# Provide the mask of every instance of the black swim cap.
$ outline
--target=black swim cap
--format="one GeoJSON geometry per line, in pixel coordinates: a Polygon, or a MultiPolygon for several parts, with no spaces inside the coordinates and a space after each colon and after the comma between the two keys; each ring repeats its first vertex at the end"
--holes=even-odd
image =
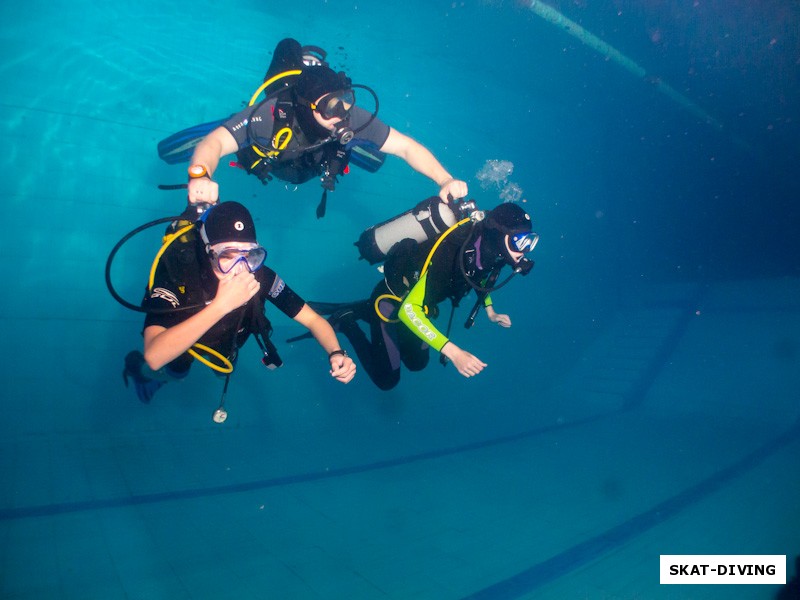
{"type": "Polygon", "coordinates": [[[530,217],[520,206],[514,203],[507,202],[497,206],[486,214],[486,227],[498,230],[502,233],[512,235],[523,233],[530,233],[532,230],[532,225],[530,217]]]}
{"type": "Polygon", "coordinates": [[[222,242],[234,242],[257,243],[255,227],[251,214],[242,204],[232,201],[227,201],[213,206],[206,211],[201,219],[200,235],[206,245],[212,245],[222,242]]]}
{"type": "Polygon", "coordinates": [[[513,267],[517,264],[510,254],[505,239],[506,234],[511,236],[522,233],[529,233],[533,230],[530,216],[517,204],[506,202],[487,212],[484,220],[483,237],[481,244],[481,252],[486,265],[493,261],[501,260],[513,267]]]}
{"type": "Polygon", "coordinates": [[[345,90],[351,88],[351,80],[342,72],[337,73],[328,67],[321,65],[306,67],[298,77],[294,88],[297,95],[309,102],[314,102],[324,95],[336,91],[345,90]]]}
{"type": "Polygon", "coordinates": [[[298,77],[294,87],[295,113],[298,123],[310,142],[314,142],[328,138],[332,133],[316,121],[312,110],[308,104],[314,102],[326,94],[351,88],[351,80],[342,72],[336,73],[326,65],[307,66],[298,77]]]}

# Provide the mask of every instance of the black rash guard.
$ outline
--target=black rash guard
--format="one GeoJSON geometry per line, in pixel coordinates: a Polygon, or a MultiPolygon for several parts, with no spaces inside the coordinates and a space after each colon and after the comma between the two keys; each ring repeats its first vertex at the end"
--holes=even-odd
{"type": "MultiPolygon", "coordinates": [[[[208,261],[202,257],[192,261],[180,260],[178,269],[167,269],[170,257],[162,258],[163,267],[159,265],[151,292],[145,299],[145,307],[149,309],[167,309],[185,306],[197,306],[197,308],[163,313],[147,313],[144,328],[154,325],[170,328],[186,320],[203,309],[216,295],[219,282],[208,261]]],[[[257,329],[252,317],[251,304],[257,303],[256,310],[264,311],[265,301],[269,301],[290,318],[295,318],[306,302],[288,286],[280,276],[267,266],[263,266],[253,273],[261,285],[259,292],[246,305],[229,313],[202,335],[198,342],[214,349],[224,356],[233,357],[236,352],[257,329]],[[241,321],[238,331],[234,331],[241,321]]],[[[184,253],[191,253],[193,249],[183,248],[184,253]]]]}

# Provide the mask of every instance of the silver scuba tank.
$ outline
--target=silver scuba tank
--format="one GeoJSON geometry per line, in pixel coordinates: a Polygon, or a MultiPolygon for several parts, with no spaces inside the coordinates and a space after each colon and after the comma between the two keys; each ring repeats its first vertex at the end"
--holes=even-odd
{"type": "Polygon", "coordinates": [[[375,264],[384,261],[390,248],[399,241],[409,238],[421,243],[436,238],[459,220],[449,204],[444,203],[438,196],[432,196],[418,204],[413,208],[393,218],[366,229],[355,243],[359,250],[360,256],[371,264],[375,264]]]}

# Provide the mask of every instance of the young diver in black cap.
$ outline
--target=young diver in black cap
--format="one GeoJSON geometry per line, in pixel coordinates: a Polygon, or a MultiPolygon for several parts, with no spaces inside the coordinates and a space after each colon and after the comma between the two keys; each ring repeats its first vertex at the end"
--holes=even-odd
{"type": "Polygon", "coordinates": [[[430,321],[438,315],[438,304],[449,297],[456,304],[473,290],[479,295],[474,312],[483,307],[490,321],[504,327],[511,327],[510,316],[495,312],[489,294],[506,283],[495,285],[502,266],[510,266],[515,273],[528,274],[534,263],[524,257],[538,243],[538,235],[532,232],[530,216],[518,205],[505,202],[487,213],[483,221],[460,221],[464,226],[455,225],[435,242],[420,244],[408,238],[395,244],[389,252],[384,264],[384,279],[375,287],[369,300],[343,305],[310,303],[322,312],[333,313],[329,319],[336,329],[347,337],[372,381],[382,390],[392,389],[399,382],[401,361],[410,371],[422,370],[428,363],[430,346],[451,362],[462,376],[471,377],[480,373],[487,365],[476,356],[458,346],[430,321]],[[358,319],[370,323],[370,340],[358,325],[358,319]]]}
{"type": "Polygon", "coordinates": [[[283,101],[280,96],[267,99],[236,114],[212,131],[196,146],[190,161],[188,195],[190,203],[215,203],[219,196],[218,184],[211,179],[222,157],[236,152],[239,165],[265,182],[274,177],[292,183],[302,183],[318,176],[325,191],[317,213],[318,218],[324,214],[325,192],[332,190],[338,176],[344,172],[351,145],[365,144],[404,159],[410,166],[437,183],[439,197],[446,202],[451,198],[464,198],[468,192],[467,183],[451,176],[430,151],[418,142],[390,127],[372,114],[355,104],[354,86],[349,79],[343,72],[336,73],[323,63],[306,67],[292,80],[283,101]]]}
{"type": "Polygon", "coordinates": [[[207,210],[203,215],[194,244],[187,244],[172,256],[165,252],[143,304],[148,310],[144,326],[144,353],[133,351],[127,355],[123,375],[126,383],[132,378],[139,399],[147,403],[166,381],[185,378],[195,358],[225,375],[233,371],[238,351],[252,333],[264,351],[266,366],[276,367],[282,364],[269,341],[270,325],[264,314],[264,303],[268,300],[286,315],[306,327],[329,356],[330,376],[346,384],[355,376],[356,366],[341,348],[334,331],[328,322],[307,305],[274,271],[265,265],[266,250],[257,243],[255,227],[249,211],[238,202],[222,202],[207,210]]]}

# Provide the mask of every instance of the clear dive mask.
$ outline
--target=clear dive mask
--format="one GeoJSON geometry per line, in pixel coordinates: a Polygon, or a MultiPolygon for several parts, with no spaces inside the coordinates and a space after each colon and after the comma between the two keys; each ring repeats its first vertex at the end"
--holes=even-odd
{"type": "Polygon", "coordinates": [[[232,271],[238,263],[244,262],[247,270],[252,273],[258,270],[264,263],[267,255],[266,249],[260,246],[253,247],[255,248],[245,249],[232,247],[223,249],[219,251],[211,250],[209,253],[213,266],[222,273],[226,274],[232,271]]]}
{"type": "Polygon", "coordinates": [[[527,253],[533,250],[537,244],[539,239],[539,235],[532,232],[525,233],[521,233],[513,235],[509,235],[509,248],[517,252],[527,253]]]}

